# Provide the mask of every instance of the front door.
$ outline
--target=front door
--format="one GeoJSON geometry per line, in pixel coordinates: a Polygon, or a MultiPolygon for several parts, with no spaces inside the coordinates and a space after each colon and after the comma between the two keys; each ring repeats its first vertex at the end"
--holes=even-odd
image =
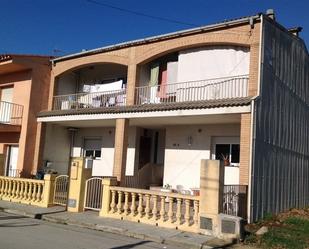
{"type": "Polygon", "coordinates": [[[151,145],[152,141],[151,137],[145,136],[141,136],[140,139],[139,160],[139,169],[140,169],[146,165],[144,164],[150,163],[151,161],[151,145]]]}
{"type": "Polygon", "coordinates": [[[19,172],[17,168],[18,155],[19,147],[17,146],[9,146],[8,155],[8,160],[7,171],[6,175],[12,177],[19,177],[19,172]]]}

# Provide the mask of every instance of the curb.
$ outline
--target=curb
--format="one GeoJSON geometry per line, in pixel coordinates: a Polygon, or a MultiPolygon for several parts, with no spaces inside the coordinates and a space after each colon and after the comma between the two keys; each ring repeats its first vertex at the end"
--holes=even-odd
{"type": "Polygon", "coordinates": [[[65,225],[76,226],[82,228],[115,234],[142,240],[149,240],[157,243],[176,246],[181,248],[200,249],[223,248],[226,246],[231,245],[231,241],[226,241],[226,243],[219,246],[211,246],[204,244],[196,243],[184,240],[180,240],[176,237],[167,238],[163,238],[158,236],[153,236],[146,234],[132,232],[127,229],[117,228],[98,224],[86,223],[82,223],[66,219],[50,216],[52,215],[38,213],[34,214],[35,213],[28,213],[24,211],[6,208],[1,208],[0,206],[0,211],[17,215],[19,215],[35,219],[43,220],[48,222],[65,225]]]}
{"type": "Polygon", "coordinates": [[[35,219],[42,219],[42,214],[38,213],[35,214],[31,213],[26,213],[28,212],[13,209],[5,208],[0,208],[0,211],[4,211],[3,212],[12,214],[19,215],[35,219]]]}

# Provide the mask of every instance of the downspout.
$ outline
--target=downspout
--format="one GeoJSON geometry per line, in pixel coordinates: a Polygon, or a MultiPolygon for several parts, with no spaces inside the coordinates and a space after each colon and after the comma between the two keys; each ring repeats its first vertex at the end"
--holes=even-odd
{"type": "Polygon", "coordinates": [[[69,127],[68,130],[70,138],[70,142],[69,157],[68,168],[67,173],[68,177],[67,194],[67,205],[65,207],[66,212],[68,210],[69,202],[69,196],[70,186],[71,168],[71,159],[73,156],[73,150],[75,138],[75,135],[78,130],[77,128],[69,127]]]}
{"type": "Polygon", "coordinates": [[[251,190],[252,192],[252,180],[254,177],[254,171],[252,171],[252,165],[254,158],[253,154],[253,150],[255,135],[255,100],[259,97],[260,93],[261,77],[261,65],[262,59],[263,37],[263,14],[261,14],[260,31],[260,36],[259,40],[260,47],[259,52],[258,71],[258,75],[257,94],[252,98],[251,103],[251,119],[250,124],[251,128],[250,135],[250,149],[249,162],[248,193],[248,197],[247,208],[248,212],[247,219],[250,224],[252,221],[252,209],[253,205],[251,197],[252,195],[251,190]]]}

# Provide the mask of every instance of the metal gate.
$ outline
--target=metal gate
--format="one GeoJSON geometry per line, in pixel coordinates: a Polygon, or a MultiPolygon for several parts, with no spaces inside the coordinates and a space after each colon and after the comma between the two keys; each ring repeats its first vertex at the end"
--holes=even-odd
{"type": "Polygon", "coordinates": [[[53,203],[59,205],[65,206],[67,205],[68,191],[68,187],[69,177],[66,175],[60,175],[55,178],[55,183],[54,196],[53,203]]]}
{"type": "Polygon", "coordinates": [[[100,210],[102,205],[102,195],[103,189],[102,182],[102,178],[98,177],[94,177],[87,180],[86,181],[86,185],[84,203],[84,209],[96,210],[100,210]]]}

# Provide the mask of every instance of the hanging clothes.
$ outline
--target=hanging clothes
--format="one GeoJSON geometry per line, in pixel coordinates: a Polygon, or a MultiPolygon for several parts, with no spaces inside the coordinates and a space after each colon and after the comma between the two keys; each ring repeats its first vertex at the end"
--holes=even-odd
{"type": "Polygon", "coordinates": [[[148,103],[157,103],[158,99],[156,95],[157,95],[158,86],[159,80],[160,64],[159,63],[155,63],[151,65],[150,77],[150,81],[149,83],[150,89],[149,93],[150,95],[148,98],[148,103]]]}
{"type": "Polygon", "coordinates": [[[165,64],[161,66],[159,76],[159,88],[158,90],[157,97],[161,98],[165,98],[167,97],[166,93],[167,83],[167,65],[165,64]]]}
{"type": "Polygon", "coordinates": [[[159,77],[160,66],[159,63],[155,63],[151,65],[150,75],[150,79],[149,86],[156,86],[158,85],[159,77]]]}

